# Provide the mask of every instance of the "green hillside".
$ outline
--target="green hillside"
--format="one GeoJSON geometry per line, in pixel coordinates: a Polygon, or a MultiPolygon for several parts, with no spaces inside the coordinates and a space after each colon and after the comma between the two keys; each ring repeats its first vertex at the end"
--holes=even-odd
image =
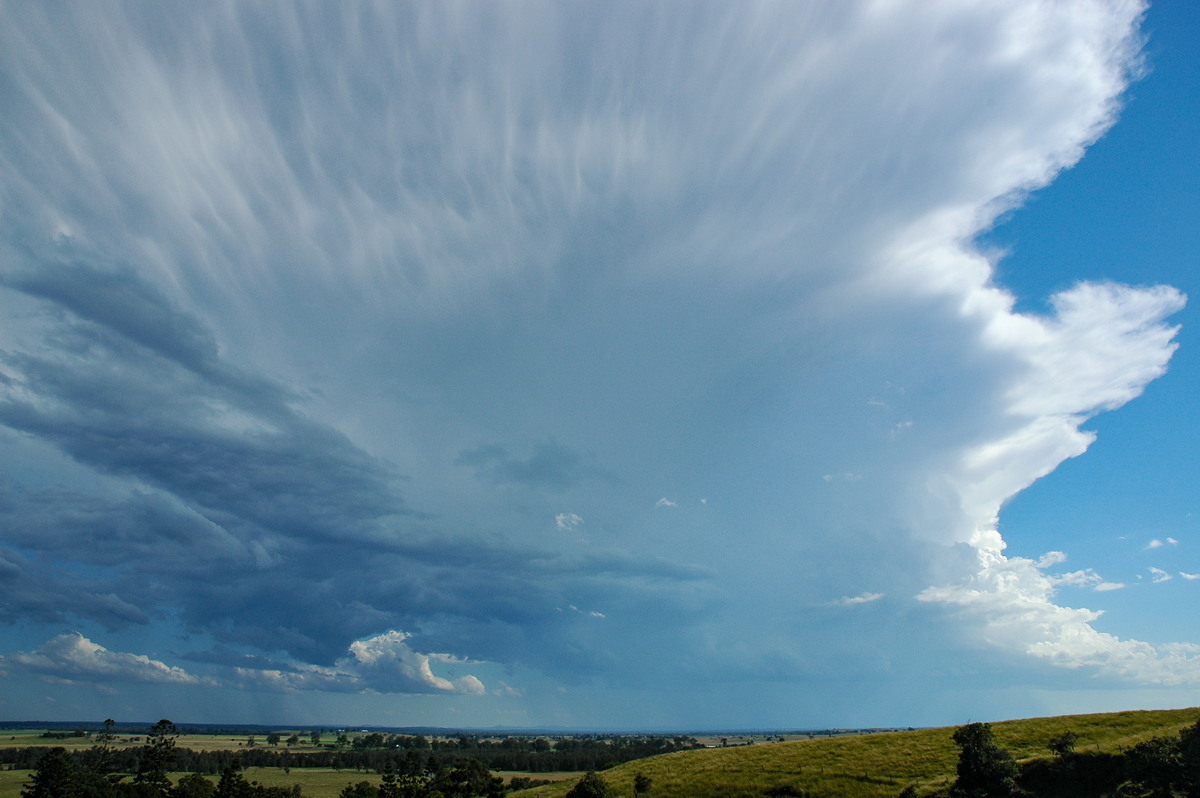
{"type": "MultiPolygon", "coordinates": [[[[895,797],[910,784],[922,795],[931,795],[947,788],[954,781],[958,750],[951,738],[953,727],[924,730],[764,744],[743,747],[684,751],[629,763],[604,771],[601,776],[622,796],[632,796],[634,775],[641,773],[653,780],[648,798],[760,798],[765,795],[861,796],[895,797]]],[[[1077,735],[1076,750],[1081,753],[1118,753],[1155,736],[1176,736],[1181,729],[1200,721],[1200,707],[1185,710],[1137,711],[1006,721],[991,724],[998,744],[1022,762],[1038,758],[1050,759],[1049,740],[1068,731],[1077,735]]],[[[567,794],[573,780],[518,793],[523,796],[553,798],[567,794]]]]}

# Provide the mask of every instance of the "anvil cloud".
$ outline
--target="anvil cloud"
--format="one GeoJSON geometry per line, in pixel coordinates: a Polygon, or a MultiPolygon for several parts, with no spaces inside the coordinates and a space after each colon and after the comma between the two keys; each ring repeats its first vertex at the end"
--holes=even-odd
{"type": "Polygon", "coordinates": [[[878,719],[917,723],[918,696],[939,685],[944,696],[919,710],[935,718],[961,696],[1022,683],[1057,690],[1081,672],[1114,686],[1200,685],[1196,647],[1125,640],[1096,628],[1099,612],[1060,604],[1059,586],[1103,581],[1062,572],[1062,558],[1007,557],[998,525],[1000,505],[1094,441],[1084,422],[1133,399],[1169,365],[1185,297],[1173,288],[1084,281],[1055,293],[1043,315],[1018,310],[976,237],[1081,156],[1113,123],[1139,61],[1141,5],[1133,1],[859,3],[144,4],[4,5],[0,36],[0,446],[0,618],[10,626],[3,677],[31,697],[5,699],[9,716],[43,713],[43,694],[82,715],[311,722],[650,725],[788,724],[866,716],[832,696],[856,679],[878,719]]]}

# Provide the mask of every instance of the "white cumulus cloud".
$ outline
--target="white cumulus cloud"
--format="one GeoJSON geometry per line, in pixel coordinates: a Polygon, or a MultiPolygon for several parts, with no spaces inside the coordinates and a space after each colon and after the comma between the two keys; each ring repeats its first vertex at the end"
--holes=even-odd
{"type": "Polygon", "coordinates": [[[32,652],[19,652],[0,658],[0,664],[7,664],[45,676],[71,680],[86,680],[97,679],[146,683],[195,685],[212,684],[211,680],[195,676],[178,667],[169,665],[144,655],[112,651],[75,632],[56,636],[32,652]]]}

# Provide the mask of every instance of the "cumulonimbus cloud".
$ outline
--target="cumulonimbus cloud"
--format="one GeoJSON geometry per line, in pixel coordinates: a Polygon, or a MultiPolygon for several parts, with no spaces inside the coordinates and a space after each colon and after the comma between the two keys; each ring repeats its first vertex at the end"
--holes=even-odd
{"type": "Polygon", "coordinates": [[[6,6],[0,66],[9,82],[1,131],[0,410],[8,486],[0,486],[0,596],[46,623],[87,622],[159,633],[163,614],[230,647],[289,655],[294,666],[243,670],[242,683],[296,690],[479,693],[463,662],[518,663],[550,681],[602,677],[700,693],[732,672],[802,682],[854,657],[863,613],[829,613],[830,596],[893,617],[897,650],[922,633],[903,606],[919,595],[923,622],[963,616],[977,635],[1042,662],[1107,671],[1150,684],[1189,678],[1190,655],[1099,634],[1094,613],[1056,604],[1068,581],[1109,591],[1085,569],[1061,576],[1007,551],[996,522],[1003,502],[1092,443],[1083,421],[1133,399],[1171,360],[1179,291],[1084,282],[1055,295],[1046,314],[1019,313],[973,238],[1068,166],[1113,123],[1139,55],[1139,2],[863,3],[690,5],[685,26],[661,6],[641,3],[489,5],[470,15],[440,3],[318,8],[199,3],[165,26],[146,8],[6,6]],[[417,653],[404,633],[434,620],[437,654],[417,653]],[[104,533],[136,558],[85,544],[104,533]],[[92,574],[86,592],[72,587],[75,571],[92,574]]]}

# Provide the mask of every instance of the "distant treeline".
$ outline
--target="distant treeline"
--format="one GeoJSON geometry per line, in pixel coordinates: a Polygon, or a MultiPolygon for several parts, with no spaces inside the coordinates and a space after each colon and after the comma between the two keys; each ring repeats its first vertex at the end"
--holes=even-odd
{"type": "MultiPolygon", "coordinates": [[[[333,747],[318,751],[295,751],[260,745],[232,750],[196,750],[179,747],[173,749],[174,770],[215,775],[236,764],[242,767],[319,768],[380,772],[390,769],[400,773],[433,772],[465,759],[477,760],[491,770],[541,772],[597,770],[654,755],[701,746],[693,737],[564,738],[551,741],[545,738],[506,737],[499,739],[481,739],[463,736],[455,740],[430,739],[420,735],[387,735],[371,733],[357,737],[346,747],[333,747]]],[[[34,769],[47,748],[43,746],[0,748],[0,765],[17,769],[34,769]]],[[[114,771],[132,773],[139,769],[143,748],[113,748],[108,755],[114,771]]],[[[90,752],[82,750],[69,753],[74,765],[85,768],[90,752]]]]}

